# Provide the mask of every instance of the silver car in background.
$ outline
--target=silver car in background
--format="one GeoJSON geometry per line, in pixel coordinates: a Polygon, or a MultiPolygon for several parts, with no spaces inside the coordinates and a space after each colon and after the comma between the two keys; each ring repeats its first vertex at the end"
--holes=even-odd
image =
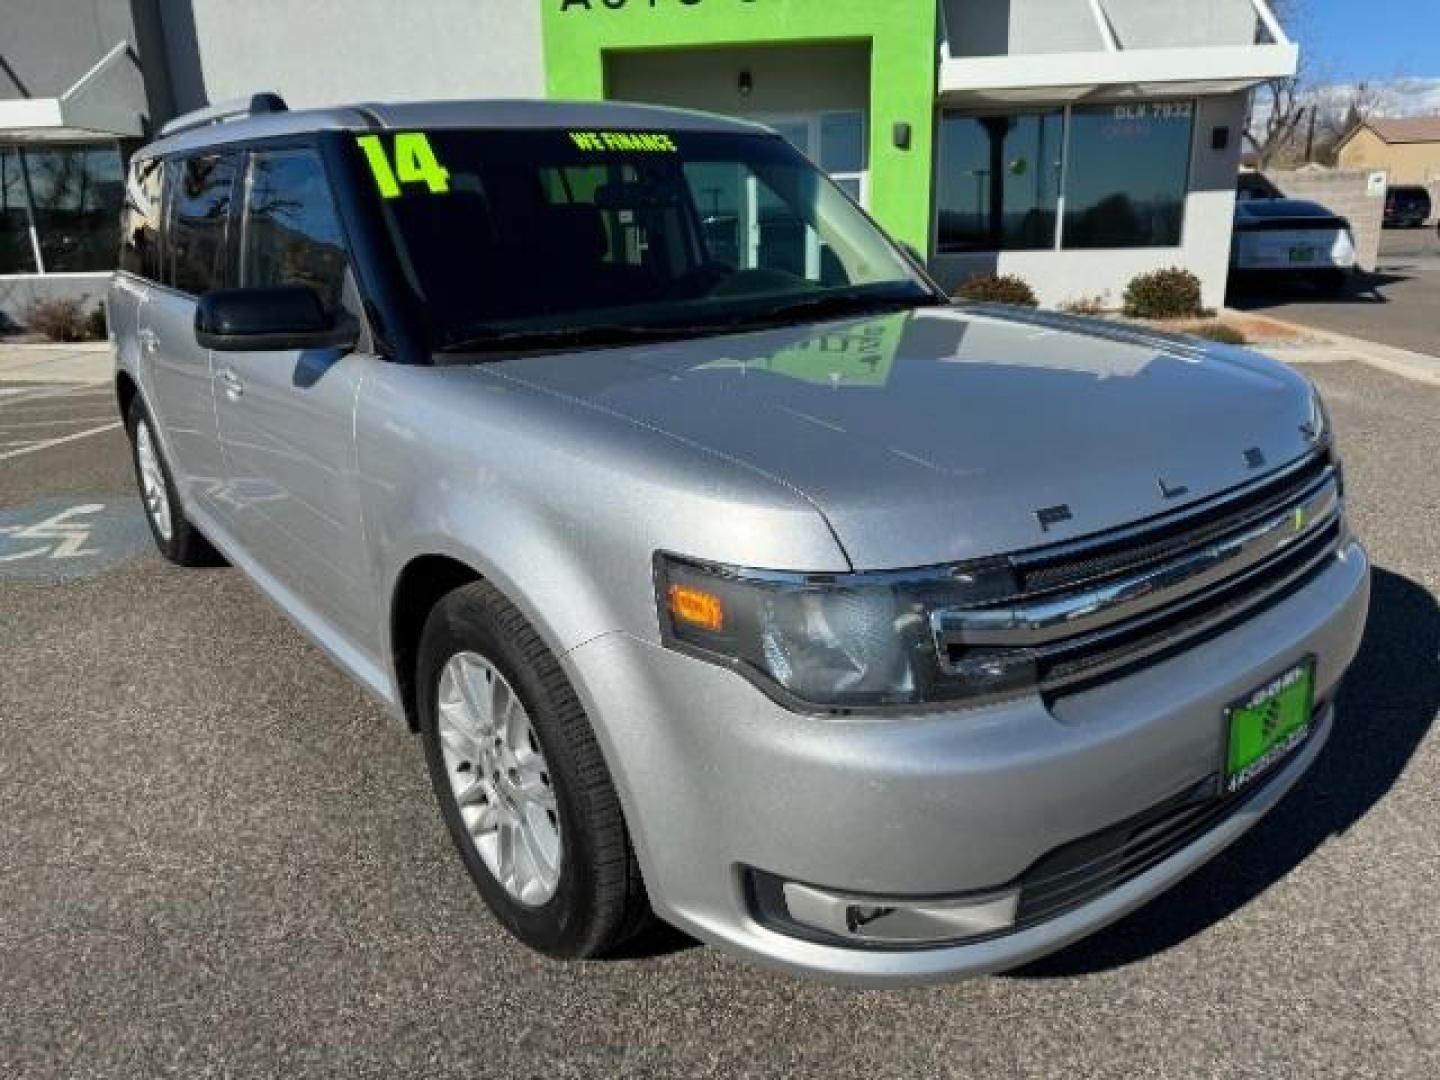
{"type": "Polygon", "coordinates": [[[535,949],[573,959],[611,951],[656,918],[765,964],[854,984],[917,981],[1004,969],[1062,946],[1134,909],[1218,852],[1273,807],[1316,758],[1335,724],[1335,689],[1359,646],[1368,600],[1369,564],[1344,522],[1342,472],[1321,400],[1301,375],[1251,352],[1122,326],[983,306],[956,306],[835,186],[771,131],[721,117],[629,106],[498,103],[372,105],[299,113],[266,96],[178,120],[133,159],[111,317],[119,342],[116,384],[155,541],[175,563],[232,562],[346,671],[421,735],[443,818],[477,887],[501,923],[535,949]]]}

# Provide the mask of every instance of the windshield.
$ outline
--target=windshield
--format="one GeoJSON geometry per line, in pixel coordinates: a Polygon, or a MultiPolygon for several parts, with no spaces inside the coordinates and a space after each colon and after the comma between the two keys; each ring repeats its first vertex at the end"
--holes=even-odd
{"type": "Polygon", "coordinates": [[[838,188],[778,135],[681,131],[439,130],[358,137],[355,158],[373,188],[408,285],[421,300],[432,348],[458,351],[534,345],[600,343],[640,336],[683,336],[941,302],[925,280],[838,188]]]}

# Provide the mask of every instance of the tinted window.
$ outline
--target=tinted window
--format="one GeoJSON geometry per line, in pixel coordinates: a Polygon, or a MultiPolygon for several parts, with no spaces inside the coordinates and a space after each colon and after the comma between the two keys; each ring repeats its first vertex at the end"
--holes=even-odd
{"type": "Polygon", "coordinates": [[[151,280],[160,280],[160,236],[162,163],[158,158],[132,164],[127,180],[124,207],[121,219],[121,237],[120,264],[123,269],[151,280]]]}
{"type": "Polygon", "coordinates": [[[1041,113],[979,116],[948,114],[942,119],[940,133],[941,170],[938,187],[938,251],[942,253],[981,251],[1044,249],[1053,248],[1062,154],[1063,112],[1057,111],[1041,113]]]}
{"type": "Polygon", "coordinates": [[[170,215],[166,251],[169,273],[167,283],[178,289],[198,295],[210,289],[227,285],[231,281],[226,258],[226,235],[236,172],[235,155],[204,155],[166,162],[166,185],[170,193],[170,215]]]}
{"type": "Polygon", "coordinates": [[[311,152],[303,149],[252,153],[250,160],[249,192],[245,218],[240,284],[246,286],[304,285],[316,290],[330,307],[339,304],[345,266],[345,254],[338,221],[320,160],[311,152]]]}
{"type": "Polygon", "coordinates": [[[1245,216],[1260,218],[1327,217],[1331,216],[1331,211],[1320,205],[1309,201],[1286,199],[1273,199],[1260,201],[1252,201],[1245,203],[1240,212],[1245,216]]]}
{"type": "Polygon", "coordinates": [[[809,308],[822,298],[838,312],[935,300],[901,257],[839,190],[783,140],[763,135],[699,132],[467,131],[409,132],[403,152],[396,136],[367,136],[352,159],[395,243],[401,267],[426,307],[430,332],[442,347],[481,338],[583,327],[589,331],[662,327],[671,330],[787,320],[790,305],[809,308]],[[430,179],[415,165],[416,144],[435,160],[430,179]],[[391,161],[408,166],[409,179],[399,179],[391,161]]]}
{"type": "Polygon", "coordinates": [[[1066,178],[1063,247],[1070,248],[1173,246],[1180,244],[1189,167],[1193,105],[1187,101],[1080,107],[1072,109],[1066,178]]]}
{"type": "Polygon", "coordinates": [[[30,225],[19,151],[16,147],[0,146],[0,273],[34,273],[36,268],[29,229],[30,225]]]}
{"type": "Polygon", "coordinates": [[[113,145],[103,146],[64,145],[47,147],[26,147],[23,151],[45,272],[112,271],[116,264],[117,228],[123,193],[122,168],[118,148],[113,145]]]}

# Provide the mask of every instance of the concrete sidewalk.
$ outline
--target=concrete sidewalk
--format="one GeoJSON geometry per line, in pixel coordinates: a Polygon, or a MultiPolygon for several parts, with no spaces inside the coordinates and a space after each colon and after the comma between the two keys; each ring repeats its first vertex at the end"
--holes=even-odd
{"type": "Polygon", "coordinates": [[[22,344],[0,343],[0,383],[92,384],[108,382],[113,376],[113,346],[108,342],[86,342],[70,344],[22,344]]]}
{"type": "MultiPolygon", "coordinates": [[[[1253,344],[1257,350],[1289,363],[1330,363],[1351,361],[1362,363],[1398,376],[1440,388],[1440,357],[1365,340],[1309,326],[1287,322],[1265,314],[1264,319],[1291,332],[1294,339],[1261,340],[1253,344]]],[[[1253,317],[1253,313],[1237,312],[1242,318],[1253,317]]]]}

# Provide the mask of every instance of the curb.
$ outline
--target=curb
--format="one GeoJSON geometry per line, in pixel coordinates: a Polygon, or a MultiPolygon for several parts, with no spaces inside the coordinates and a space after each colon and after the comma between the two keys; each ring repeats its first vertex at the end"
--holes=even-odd
{"type": "MultiPolygon", "coordinates": [[[[1283,357],[1286,351],[1325,348],[1334,349],[1339,354],[1325,357],[1324,361],[1353,360],[1397,376],[1440,388],[1440,357],[1386,345],[1264,315],[1262,317],[1301,336],[1309,338],[1310,342],[1282,343],[1257,343],[1251,347],[1283,357]]],[[[1245,316],[1246,312],[1236,312],[1236,316],[1245,316]]]]}

